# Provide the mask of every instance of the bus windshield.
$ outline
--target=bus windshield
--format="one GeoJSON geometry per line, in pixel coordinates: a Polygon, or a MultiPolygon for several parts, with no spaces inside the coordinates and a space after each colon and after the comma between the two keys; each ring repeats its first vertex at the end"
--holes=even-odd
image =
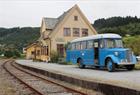
{"type": "Polygon", "coordinates": [[[106,46],[104,47],[109,48],[123,48],[123,44],[121,39],[105,39],[106,46]]]}

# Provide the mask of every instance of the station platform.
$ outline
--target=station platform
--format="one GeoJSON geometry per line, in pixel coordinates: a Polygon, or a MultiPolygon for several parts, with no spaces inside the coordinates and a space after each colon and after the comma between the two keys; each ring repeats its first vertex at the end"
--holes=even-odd
{"type": "Polygon", "coordinates": [[[16,64],[17,63],[21,65],[26,66],[33,68],[40,69],[45,71],[54,73],[58,75],[61,75],[80,80],[84,80],[90,82],[105,84],[109,85],[113,85],[119,87],[130,89],[137,90],[135,91],[140,91],[140,70],[126,71],[128,70],[118,70],[115,72],[109,72],[106,70],[100,70],[93,68],[80,69],[77,65],[63,65],[52,63],[38,62],[34,62],[31,60],[16,60],[16,64]]]}

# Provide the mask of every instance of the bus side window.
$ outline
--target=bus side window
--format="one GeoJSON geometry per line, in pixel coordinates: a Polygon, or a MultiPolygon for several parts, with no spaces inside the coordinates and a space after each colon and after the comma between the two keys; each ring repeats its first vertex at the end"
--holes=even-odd
{"type": "Polygon", "coordinates": [[[81,42],[81,49],[86,49],[87,47],[86,41],[82,41],[84,42],[81,42]]]}
{"type": "Polygon", "coordinates": [[[89,49],[93,49],[93,40],[89,40],[91,41],[87,41],[87,48],[89,49]]]}
{"type": "Polygon", "coordinates": [[[76,45],[76,50],[80,50],[80,42],[77,42],[76,45]]]}
{"type": "Polygon", "coordinates": [[[102,38],[100,41],[100,48],[104,48],[104,40],[102,38]]]}
{"type": "Polygon", "coordinates": [[[71,44],[68,44],[67,50],[71,50],[71,44]]]}
{"type": "Polygon", "coordinates": [[[71,49],[74,50],[75,50],[75,43],[72,43],[71,49]]]}

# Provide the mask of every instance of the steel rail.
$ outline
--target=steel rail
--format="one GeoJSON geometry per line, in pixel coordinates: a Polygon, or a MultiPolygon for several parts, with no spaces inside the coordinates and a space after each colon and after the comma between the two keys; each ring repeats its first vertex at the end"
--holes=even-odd
{"type": "Polygon", "coordinates": [[[82,95],[88,95],[84,93],[74,89],[68,87],[61,84],[55,82],[47,79],[39,76],[35,74],[31,73],[19,68],[20,67],[15,66],[16,64],[16,62],[14,63],[15,65],[12,64],[12,66],[19,70],[31,75],[35,77],[39,78],[43,80],[54,84],[62,87],[70,91],[72,91],[76,93],[78,93],[82,95]]]}
{"type": "Polygon", "coordinates": [[[27,86],[30,90],[38,94],[39,95],[44,95],[44,94],[40,92],[28,84],[18,77],[16,75],[6,68],[6,64],[10,61],[5,61],[7,62],[4,62],[2,66],[8,73],[14,77],[23,84],[27,86]]]}
{"type": "Polygon", "coordinates": [[[7,69],[5,65],[6,63],[10,62],[8,63],[11,63],[11,67],[12,66],[18,70],[19,70],[25,73],[40,79],[44,81],[49,82],[53,84],[57,85],[64,88],[69,91],[70,91],[81,94],[82,95],[88,95],[82,92],[71,88],[63,85],[59,83],[57,83],[53,81],[47,79],[39,76],[36,74],[31,73],[20,68],[16,66],[16,62],[12,61],[12,62],[7,61],[7,62],[6,61],[3,67],[6,69],[7,73],[8,72],[13,76],[19,80],[21,82],[26,85],[28,86],[26,87],[30,87],[28,88],[32,89],[40,95],[45,95],[43,94],[37,90],[32,87],[21,79],[12,73],[11,74],[10,70],[7,69]]]}

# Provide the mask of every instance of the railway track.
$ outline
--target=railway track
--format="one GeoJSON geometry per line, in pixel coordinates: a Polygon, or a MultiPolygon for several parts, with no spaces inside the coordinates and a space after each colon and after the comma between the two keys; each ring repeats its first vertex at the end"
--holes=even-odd
{"type": "Polygon", "coordinates": [[[27,88],[31,90],[33,92],[29,95],[87,95],[84,93],[71,88],[65,87],[65,86],[58,83],[56,83],[52,81],[48,80],[45,78],[39,76],[39,75],[31,73],[32,72],[27,72],[26,70],[19,68],[14,63],[14,61],[11,60],[7,61],[3,64],[3,68],[18,80],[21,82],[21,85],[25,85],[26,90],[27,88]]]}

